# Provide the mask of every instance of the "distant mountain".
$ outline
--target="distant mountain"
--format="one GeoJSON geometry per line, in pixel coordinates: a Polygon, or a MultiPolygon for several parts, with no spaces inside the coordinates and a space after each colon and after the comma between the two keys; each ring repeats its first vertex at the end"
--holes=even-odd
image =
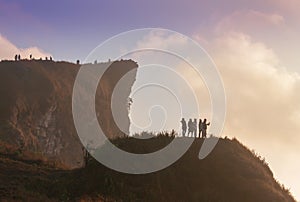
{"type": "MultiPolygon", "coordinates": [[[[10,152],[16,156],[16,153],[26,153],[27,158],[40,158],[62,167],[67,168],[77,168],[82,166],[84,161],[83,156],[83,148],[75,130],[72,113],[72,92],[76,76],[81,65],[64,62],[60,62],[36,60],[23,60],[21,61],[4,61],[0,62],[0,143],[1,146],[0,151],[10,152]]],[[[124,60],[107,63],[89,64],[81,66],[84,68],[90,67],[99,69],[104,72],[104,68],[109,65],[109,67],[104,74],[99,83],[96,98],[96,110],[98,115],[101,114],[98,118],[99,123],[109,137],[115,137],[123,135],[116,125],[112,118],[112,114],[110,106],[112,93],[116,84],[127,72],[131,71],[127,84],[122,86],[122,94],[118,98],[119,109],[124,117],[125,128],[129,131],[128,105],[128,97],[135,79],[137,64],[131,60],[124,60]]],[[[89,75],[89,79],[98,79],[93,75],[89,75]]],[[[85,97],[85,91],[81,90],[82,97],[85,97]]]]}
{"type": "MultiPolygon", "coordinates": [[[[211,154],[203,160],[199,160],[197,156],[204,139],[196,139],[192,146],[184,156],[171,166],[158,172],[144,175],[132,175],[119,173],[109,169],[91,158],[86,168],[69,171],[57,170],[39,162],[19,160],[2,155],[0,159],[0,197],[7,200],[46,201],[161,201],[174,201],[233,202],[291,202],[295,201],[289,192],[275,180],[271,171],[267,164],[263,159],[252,152],[235,139],[221,139],[211,154]]],[[[121,138],[112,142],[124,150],[140,153],[149,152],[160,148],[169,143],[174,137],[162,135],[146,140],[139,140],[131,138],[121,138]]]]}

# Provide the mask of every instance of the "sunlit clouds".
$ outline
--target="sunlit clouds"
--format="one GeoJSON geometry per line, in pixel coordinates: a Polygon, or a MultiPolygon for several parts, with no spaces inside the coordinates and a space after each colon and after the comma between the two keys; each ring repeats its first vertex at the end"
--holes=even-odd
{"type": "Polygon", "coordinates": [[[16,54],[20,54],[22,59],[26,59],[25,58],[29,59],[30,57],[31,54],[32,56],[32,57],[36,59],[43,58],[51,56],[51,54],[45,52],[37,47],[30,47],[23,49],[25,48],[19,48],[4,37],[0,34],[0,57],[1,59],[5,59],[12,60],[16,54]]]}

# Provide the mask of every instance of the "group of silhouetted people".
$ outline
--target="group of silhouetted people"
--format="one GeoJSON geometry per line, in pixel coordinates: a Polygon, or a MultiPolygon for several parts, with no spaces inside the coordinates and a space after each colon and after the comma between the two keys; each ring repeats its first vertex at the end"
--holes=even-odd
{"type": "MultiPolygon", "coordinates": [[[[15,57],[15,61],[21,61],[21,55],[20,54],[16,54],[15,57]]],[[[53,59],[51,55],[48,59],[48,57],[45,57],[45,60],[48,61],[48,60],[53,61],[53,59]]],[[[35,60],[32,55],[31,53],[29,57],[30,59],[31,60],[35,60]]],[[[42,60],[42,58],[39,59],[42,60]]]]}
{"type": "Polygon", "coordinates": [[[16,54],[15,57],[15,61],[20,61],[21,59],[21,55],[19,54],[20,55],[16,54]]]}
{"type": "Polygon", "coordinates": [[[182,127],[182,136],[185,137],[185,136],[190,137],[197,137],[197,129],[198,131],[198,137],[201,138],[206,138],[207,136],[207,127],[211,124],[206,122],[208,121],[205,118],[203,121],[200,119],[199,118],[199,123],[197,123],[197,119],[195,118],[194,120],[190,119],[189,118],[188,124],[184,118],[183,117],[181,121],[182,127]],[[187,131],[188,128],[188,133],[187,131]],[[186,134],[187,132],[187,136],[186,134]]]}

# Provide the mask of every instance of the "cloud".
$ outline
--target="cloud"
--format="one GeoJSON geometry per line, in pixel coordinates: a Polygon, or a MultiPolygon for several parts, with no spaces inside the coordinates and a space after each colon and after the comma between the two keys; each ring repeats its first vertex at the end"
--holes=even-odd
{"type": "MultiPolygon", "coordinates": [[[[195,34],[195,40],[203,44],[211,55],[221,74],[225,87],[227,98],[227,115],[224,133],[223,135],[236,136],[251,147],[261,151],[266,151],[266,149],[259,146],[259,142],[271,142],[275,144],[296,149],[300,141],[300,127],[299,123],[300,117],[300,94],[298,93],[300,89],[300,74],[288,71],[274,51],[262,42],[257,42],[250,36],[242,32],[237,32],[225,29],[220,33],[209,37],[204,37],[200,34],[195,34]]],[[[204,87],[199,83],[199,79],[186,68],[182,68],[182,74],[188,77],[193,87],[199,92],[203,91],[204,87]]]]}
{"type": "Polygon", "coordinates": [[[187,40],[187,38],[183,37],[179,37],[179,35],[175,34],[170,34],[164,31],[165,30],[161,30],[157,29],[159,30],[154,30],[150,32],[150,33],[137,43],[137,47],[140,48],[148,47],[155,48],[165,49],[170,46],[174,46],[182,45],[186,44],[187,40]]]}
{"type": "Polygon", "coordinates": [[[228,34],[214,40],[212,45],[211,52],[224,80],[225,86],[228,98],[228,112],[226,132],[230,134],[234,134],[248,138],[276,140],[293,144],[300,142],[298,135],[300,131],[300,127],[295,120],[300,112],[300,95],[298,95],[296,90],[300,88],[300,76],[296,73],[290,73],[281,65],[279,60],[275,53],[270,49],[266,47],[263,43],[255,42],[248,35],[241,33],[228,33],[228,34]]]}
{"type": "Polygon", "coordinates": [[[269,29],[280,28],[285,25],[285,21],[284,17],[278,14],[274,13],[265,13],[254,10],[238,10],[223,18],[216,26],[216,32],[218,33],[223,32],[229,30],[241,31],[252,32],[265,30],[269,29]]]}
{"type": "Polygon", "coordinates": [[[16,54],[20,54],[22,58],[29,58],[30,54],[32,54],[34,58],[38,58],[42,57],[42,58],[51,56],[52,55],[42,50],[37,47],[31,47],[23,49],[18,47],[12,43],[10,41],[0,34],[0,48],[1,46],[0,53],[0,57],[2,60],[7,59],[12,60],[16,54]]]}
{"type": "MultiPolygon", "coordinates": [[[[300,139],[298,135],[300,131],[300,126],[298,122],[300,114],[300,97],[297,93],[300,88],[300,75],[296,73],[287,71],[274,51],[262,42],[257,42],[250,36],[242,32],[229,31],[224,28],[223,34],[216,34],[215,38],[201,37],[201,35],[195,35],[195,39],[201,42],[205,41],[205,45],[219,69],[224,82],[228,100],[227,119],[224,135],[236,136],[247,142],[254,140],[273,141],[277,143],[281,143],[290,144],[295,147],[300,143],[300,139]]],[[[196,72],[185,64],[180,63],[176,65],[176,71],[185,78],[188,83],[196,92],[198,99],[204,102],[202,105],[206,108],[210,108],[209,97],[204,83],[196,72]]],[[[164,49],[171,46],[182,47],[186,44],[186,39],[179,39],[172,35],[166,35],[163,33],[156,32],[150,34],[138,44],[138,47],[155,47],[160,49],[164,49]]],[[[153,52],[152,54],[142,58],[150,63],[156,61],[158,65],[163,60],[171,59],[164,57],[160,60],[153,52]]],[[[269,20],[276,24],[276,17],[256,12],[250,12],[258,18],[270,18],[269,20]]],[[[205,115],[210,116],[209,110],[205,110],[205,115]]],[[[140,78],[147,77],[147,75],[143,75],[141,70],[140,78]]]]}

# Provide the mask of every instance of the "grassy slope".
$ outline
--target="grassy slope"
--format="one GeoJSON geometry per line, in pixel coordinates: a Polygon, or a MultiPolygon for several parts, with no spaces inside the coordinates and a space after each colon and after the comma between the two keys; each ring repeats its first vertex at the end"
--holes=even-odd
{"type": "MultiPolygon", "coordinates": [[[[187,153],[178,161],[171,166],[161,171],[155,173],[144,175],[131,175],[118,173],[107,168],[92,159],[86,168],[69,171],[56,170],[39,162],[30,162],[22,160],[15,160],[2,154],[0,161],[0,197],[10,199],[46,201],[51,200],[57,201],[64,200],[82,200],[87,201],[91,200],[108,201],[253,201],[257,202],[262,201],[295,201],[288,192],[274,180],[273,175],[266,163],[250,151],[236,140],[221,139],[212,153],[205,159],[200,161],[197,157],[199,150],[203,140],[197,139],[187,153]]],[[[114,141],[119,147],[130,151],[141,152],[145,152],[162,147],[171,141],[172,137],[161,136],[153,139],[140,141],[130,138],[118,139],[114,141]]]]}

